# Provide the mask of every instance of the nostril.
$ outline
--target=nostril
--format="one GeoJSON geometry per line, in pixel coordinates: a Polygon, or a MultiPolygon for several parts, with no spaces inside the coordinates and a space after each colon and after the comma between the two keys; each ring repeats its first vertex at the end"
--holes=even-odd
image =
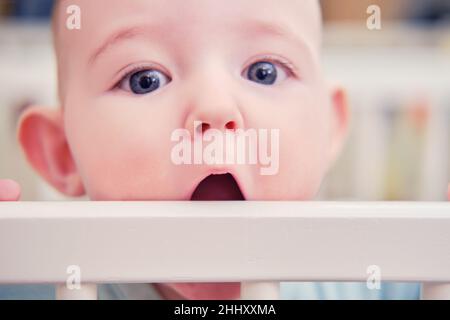
{"type": "Polygon", "coordinates": [[[201,122],[198,122],[195,127],[195,130],[197,134],[202,134],[209,129],[210,129],[210,124],[201,122]]]}
{"type": "Polygon", "coordinates": [[[235,130],[236,128],[236,123],[234,121],[230,121],[225,125],[226,129],[231,130],[235,130]]]}
{"type": "MultiPolygon", "coordinates": [[[[207,130],[211,129],[211,124],[202,122],[197,124],[195,130],[197,134],[204,134],[207,130]]],[[[230,121],[225,124],[225,129],[230,130],[236,130],[237,128],[236,122],[232,121],[230,121]]]]}
{"type": "Polygon", "coordinates": [[[203,133],[209,129],[210,129],[210,125],[206,123],[202,123],[201,128],[202,126],[202,133],[203,133]]]}

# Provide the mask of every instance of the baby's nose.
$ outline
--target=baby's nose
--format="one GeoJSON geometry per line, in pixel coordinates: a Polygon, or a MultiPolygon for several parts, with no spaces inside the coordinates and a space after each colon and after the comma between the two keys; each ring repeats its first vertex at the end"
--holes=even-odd
{"type": "Polygon", "coordinates": [[[230,130],[235,130],[244,127],[244,122],[243,117],[237,103],[233,97],[226,93],[220,93],[211,90],[196,99],[191,105],[189,113],[186,118],[185,129],[189,130],[192,134],[201,132],[202,133],[209,129],[216,129],[221,131],[230,130]]]}

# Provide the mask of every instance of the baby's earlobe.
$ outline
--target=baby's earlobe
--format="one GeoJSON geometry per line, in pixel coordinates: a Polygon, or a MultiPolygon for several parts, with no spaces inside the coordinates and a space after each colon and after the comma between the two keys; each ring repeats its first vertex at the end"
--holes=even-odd
{"type": "Polygon", "coordinates": [[[59,191],[69,196],[79,196],[84,194],[84,190],[72,155],[67,140],[64,130],[61,113],[61,109],[55,109],[40,107],[31,107],[24,112],[19,121],[17,135],[18,140],[28,161],[35,170],[49,183],[59,191]]]}
{"type": "Polygon", "coordinates": [[[334,162],[341,150],[345,142],[349,127],[350,118],[350,114],[347,95],[345,90],[341,87],[337,86],[332,88],[331,93],[332,124],[331,141],[331,148],[330,152],[331,158],[331,162],[334,162]]]}
{"type": "Polygon", "coordinates": [[[73,174],[69,176],[68,177],[66,183],[66,189],[63,193],[68,196],[75,197],[80,197],[85,195],[85,191],[82,180],[79,174],[73,174]]]}

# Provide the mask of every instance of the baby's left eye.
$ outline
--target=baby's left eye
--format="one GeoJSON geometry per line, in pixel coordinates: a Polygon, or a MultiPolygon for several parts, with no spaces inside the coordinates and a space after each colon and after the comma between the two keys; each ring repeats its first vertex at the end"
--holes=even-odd
{"type": "Polygon", "coordinates": [[[278,83],[284,80],[288,77],[287,73],[284,68],[280,66],[273,62],[267,61],[261,61],[253,64],[248,68],[245,74],[248,80],[265,85],[273,85],[278,83]]]}
{"type": "Polygon", "coordinates": [[[145,70],[138,71],[129,75],[122,80],[119,85],[119,88],[128,91],[141,95],[150,93],[157,90],[162,87],[166,85],[171,81],[170,77],[163,73],[157,70],[153,69],[145,70]]]}

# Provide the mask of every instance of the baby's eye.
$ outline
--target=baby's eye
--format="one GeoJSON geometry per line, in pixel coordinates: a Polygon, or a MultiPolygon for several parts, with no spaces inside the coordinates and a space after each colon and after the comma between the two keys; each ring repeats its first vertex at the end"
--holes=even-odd
{"type": "Polygon", "coordinates": [[[287,74],[283,67],[278,66],[274,63],[267,61],[261,61],[253,64],[249,67],[246,73],[247,78],[251,81],[265,85],[273,85],[287,78],[287,74]]]}
{"type": "Polygon", "coordinates": [[[124,90],[133,92],[135,94],[147,94],[152,92],[166,85],[171,81],[170,77],[159,71],[154,69],[150,69],[148,70],[144,70],[133,73],[123,79],[120,84],[119,87],[124,90]]]}

